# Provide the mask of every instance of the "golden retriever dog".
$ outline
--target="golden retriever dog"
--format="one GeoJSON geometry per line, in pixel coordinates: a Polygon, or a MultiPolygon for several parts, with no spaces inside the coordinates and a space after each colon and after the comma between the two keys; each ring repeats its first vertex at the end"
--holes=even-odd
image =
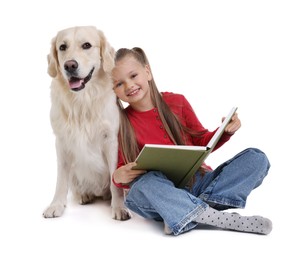
{"type": "Polygon", "coordinates": [[[60,217],[63,213],[66,205],[69,189],[80,204],[87,204],[99,197],[105,200],[111,200],[112,218],[120,220],[125,220],[131,217],[129,210],[124,205],[124,195],[122,190],[114,186],[110,177],[116,168],[117,163],[118,143],[119,115],[111,77],[111,71],[114,65],[114,51],[102,32],[95,27],[89,26],[67,28],[58,32],[56,36],[52,39],[50,52],[48,56],[48,74],[52,77],[51,88],[51,103],[50,120],[56,139],[57,169],[57,179],[55,193],[52,201],[43,214],[44,218],[60,217]]]}

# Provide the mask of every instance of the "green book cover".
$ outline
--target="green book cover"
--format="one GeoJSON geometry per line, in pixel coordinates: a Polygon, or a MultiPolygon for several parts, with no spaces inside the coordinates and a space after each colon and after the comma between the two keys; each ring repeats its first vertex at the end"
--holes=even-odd
{"type": "Polygon", "coordinates": [[[156,170],[163,172],[171,181],[173,181],[176,187],[184,187],[189,180],[196,171],[200,167],[209,151],[208,147],[192,146],[170,145],[162,145],[146,144],[143,148],[140,154],[136,160],[137,164],[133,169],[137,169],[156,170]]]}

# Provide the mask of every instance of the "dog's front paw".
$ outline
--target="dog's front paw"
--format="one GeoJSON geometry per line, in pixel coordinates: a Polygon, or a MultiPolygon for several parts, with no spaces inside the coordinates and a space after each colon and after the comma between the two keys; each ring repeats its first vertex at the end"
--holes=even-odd
{"type": "Polygon", "coordinates": [[[130,209],[125,208],[115,207],[116,208],[112,208],[112,218],[116,220],[127,220],[131,218],[131,214],[129,210],[130,209]]]}
{"type": "Polygon", "coordinates": [[[48,218],[60,217],[63,213],[65,208],[65,204],[51,204],[43,213],[43,217],[48,218]]]}

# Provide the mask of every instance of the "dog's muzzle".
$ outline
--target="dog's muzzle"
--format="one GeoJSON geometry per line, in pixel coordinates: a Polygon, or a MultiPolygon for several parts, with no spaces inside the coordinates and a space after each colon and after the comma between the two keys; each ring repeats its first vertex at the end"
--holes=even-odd
{"type": "Polygon", "coordinates": [[[79,91],[85,88],[86,83],[91,79],[93,73],[95,68],[93,67],[89,73],[85,78],[80,78],[75,76],[78,68],[78,63],[74,60],[70,60],[65,63],[64,68],[67,74],[70,76],[69,81],[69,85],[71,90],[74,91],[79,91]]]}
{"type": "Polygon", "coordinates": [[[85,88],[86,83],[91,79],[93,73],[95,68],[92,68],[92,69],[89,73],[85,78],[71,77],[69,80],[69,85],[72,91],[79,91],[85,88]]]}

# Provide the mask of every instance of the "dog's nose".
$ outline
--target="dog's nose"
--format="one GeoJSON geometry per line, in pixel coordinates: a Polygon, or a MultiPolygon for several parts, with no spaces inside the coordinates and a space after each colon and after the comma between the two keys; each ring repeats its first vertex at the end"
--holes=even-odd
{"type": "Polygon", "coordinates": [[[78,65],[77,61],[73,60],[68,60],[70,61],[66,61],[64,64],[64,66],[65,70],[71,73],[76,71],[78,67],[78,65]]]}

